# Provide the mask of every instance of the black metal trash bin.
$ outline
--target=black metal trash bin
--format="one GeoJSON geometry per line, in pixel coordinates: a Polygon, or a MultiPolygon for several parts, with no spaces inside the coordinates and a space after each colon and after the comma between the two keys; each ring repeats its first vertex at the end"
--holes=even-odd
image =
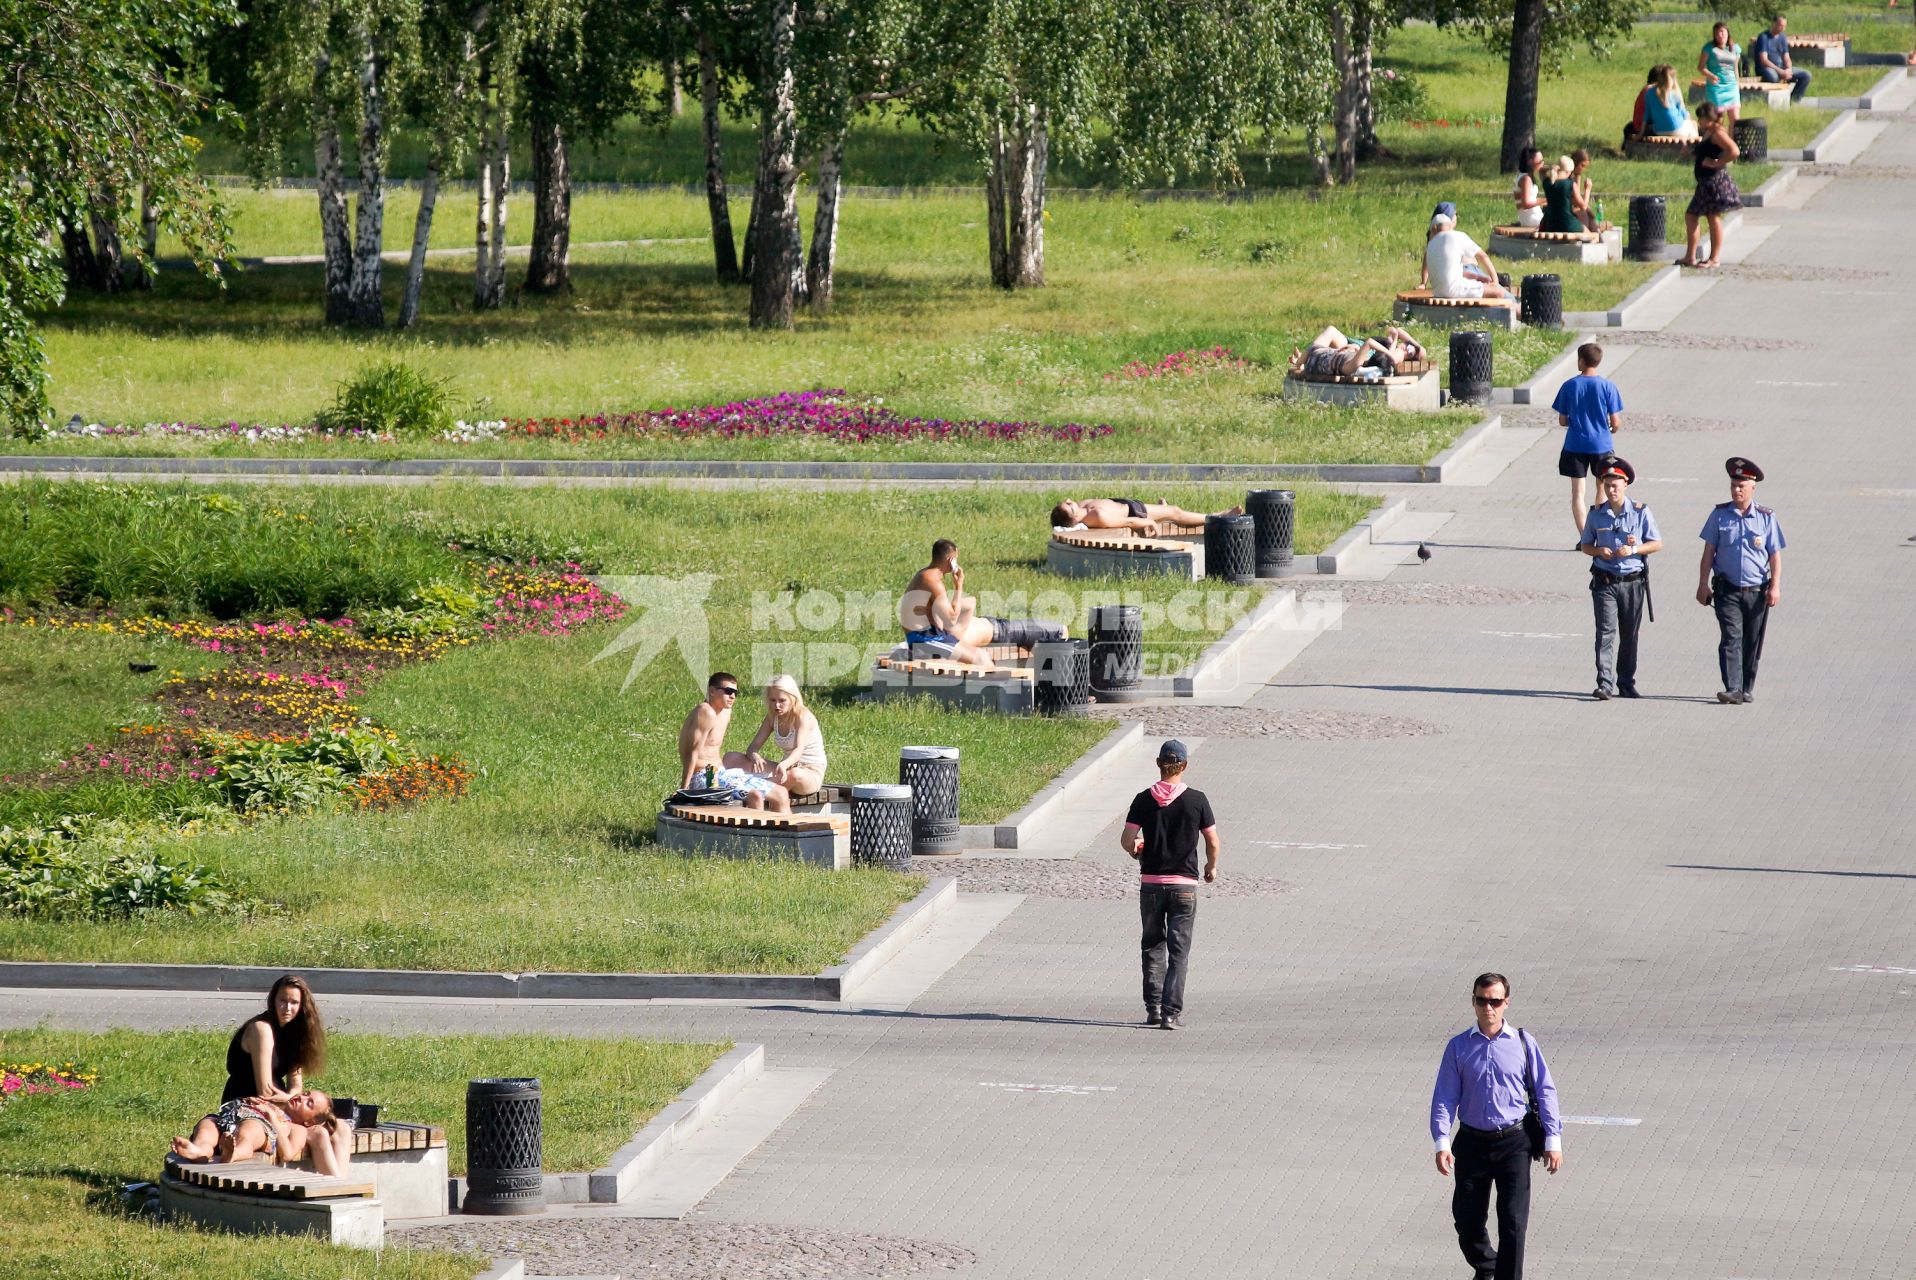
{"type": "Polygon", "coordinates": [[[1667,241],[1667,203],[1664,196],[1631,196],[1628,213],[1629,231],[1628,257],[1637,261],[1656,261],[1662,257],[1667,241]]]}
{"type": "Polygon", "coordinates": [[[1089,641],[1081,638],[1040,642],[1032,648],[1035,709],[1041,714],[1053,716],[1081,713],[1090,701],[1091,652],[1089,641]]]}
{"type": "Polygon", "coordinates": [[[1206,578],[1247,585],[1255,580],[1255,522],[1250,515],[1207,515],[1205,523],[1206,578]]]}
{"type": "MultiPolygon", "coordinates": [[[[959,822],[960,751],[957,747],[934,746],[907,746],[900,749],[898,783],[910,789],[910,853],[922,855],[954,854],[960,851],[959,822]]],[[[856,819],[854,825],[854,855],[856,859],[856,819]]]]}
{"type": "Polygon", "coordinates": [[[1491,401],[1493,382],[1493,351],[1491,334],[1480,330],[1457,330],[1449,336],[1449,388],[1451,401],[1487,404],[1491,401]]]}
{"type": "MultiPolygon", "coordinates": [[[[851,851],[854,865],[874,865],[905,872],[911,871],[914,839],[914,787],[900,784],[854,784],[852,788],[851,851]]],[[[955,823],[952,849],[937,852],[955,852],[955,823]]]]}
{"type": "Polygon", "coordinates": [[[1254,524],[1255,572],[1258,578],[1274,578],[1284,576],[1292,571],[1294,558],[1293,550],[1295,505],[1295,491],[1276,489],[1265,489],[1248,492],[1245,509],[1252,516],[1254,524]]]}
{"type": "Polygon", "coordinates": [[[1563,328],[1563,301],[1561,277],[1553,272],[1524,276],[1521,283],[1520,316],[1522,324],[1547,328],[1563,328]]]}
{"type": "Polygon", "coordinates": [[[501,1216],[541,1213],[546,1207],[542,1167],[542,1089],[538,1078],[483,1078],[469,1081],[466,1104],[467,1189],[461,1207],[464,1213],[501,1216]]]}
{"type": "Polygon", "coordinates": [[[1767,118],[1760,117],[1739,118],[1732,127],[1732,138],[1738,148],[1740,161],[1747,163],[1763,163],[1767,161],[1767,118]]]}
{"type": "Polygon", "coordinates": [[[1092,607],[1089,612],[1089,690],[1092,698],[1099,703],[1118,703],[1134,701],[1146,696],[1140,685],[1142,677],[1142,609],[1136,605],[1106,604],[1092,607]]]}

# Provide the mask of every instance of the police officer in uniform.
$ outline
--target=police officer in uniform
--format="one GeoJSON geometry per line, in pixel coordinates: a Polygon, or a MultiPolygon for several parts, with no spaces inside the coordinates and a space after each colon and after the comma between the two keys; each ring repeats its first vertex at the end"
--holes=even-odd
{"type": "Polygon", "coordinates": [[[1592,696],[1598,700],[1639,697],[1636,685],[1638,637],[1648,597],[1647,557],[1661,549],[1660,530],[1646,504],[1627,499],[1627,488],[1636,478],[1630,462],[1613,454],[1603,458],[1596,467],[1597,482],[1604,501],[1588,510],[1580,548],[1592,560],[1590,585],[1595,615],[1597,684],[1592,696]]]}
{"type": "Polygon", "coordinates": [[[1769,612],[1780,600],[1780,556],[1787,543],[1775,515],[1769,508],[1754,504],[1755,485],[1764,479],[1762,470],[1747,458],[1731,457],[1725,463],[1731,482],[1731,500],[1713,508],[1702,529],[1703,551],[1699,569],[1698,602],[1714,607],[1720,631],[1719,660],[1723,689],[1716,696],[1720,703],[1739,704],[1751,701],[1769,612]]]}

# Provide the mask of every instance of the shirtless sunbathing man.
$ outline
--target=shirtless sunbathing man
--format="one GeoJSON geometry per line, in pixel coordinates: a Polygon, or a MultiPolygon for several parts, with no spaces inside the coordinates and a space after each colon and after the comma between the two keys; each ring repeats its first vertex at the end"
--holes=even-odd
{"type": "Polygon", "coordinates": [[[912,657],[944,659],[985,668],[995,665],[986,650],[995,643],[1027,647],[1039,641],[1066,639],[1066,629],[1060,624],[1024,619],[1017,620],[979,616],[976,597],[963,594],[964,571],[957,561],[958,546],[949,539],[938,539],[932,547],[931,563],[916,573],[901,597],[898,616],[912,657]],[[951,577],[951,591],[946,591],[945,576],[951,577]]]}
{"type": "MultiPolygon", "coordinates": [[[[1146,503],[1129,497],[1062,501],[1051,510],[1051,524],[1054,529],[1069,528],[1082,523],[1087,529],[1130,529],[1149,537],[1159,536],[1163,524],[1202,526],[1207,516],[1165,503],[1146,503]]],[[[1242,507],[1235,506],[1214,514],[1237,515],[1242,513],[1242,507]]]]}

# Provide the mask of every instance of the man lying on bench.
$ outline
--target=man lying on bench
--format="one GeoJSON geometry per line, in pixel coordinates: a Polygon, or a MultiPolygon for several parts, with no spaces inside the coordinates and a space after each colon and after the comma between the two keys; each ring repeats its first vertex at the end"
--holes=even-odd
{"type": "Polygon", "coordinates": [[[911,658],[943,659],[987,669],[995,665],[987,650],[995,644],[1028,648],[1038,641],[1066,639],[1066,629],[1060,624],[1028,619],[1006,619],[978,615],[977,599],[963,594],[964,572],[957,560],[957,545],[949,539],[939,539],[933,544],[930,564],[916,573],[899,601],[899,617],[911,658]],[[947,595],[945,575],[950,574],[953,586],[947,595]]]}
{"type": "Polygon", "coordinates": [[[1378,368],[1380,377],[1392,377],[1401,363],[1425,359],[1425,349],[1404,330],[1394,326],[1388,327],[1383,338],[1349,338],[1334,326],[1326,326],[1303,351],[1294,349],[1288,366],[1291,374],[1308,378],[1338,376],[1353,377],[1364,367],[1378,368]]]}
{"type": "MultiPolygon", "coordinates": [[[[1202,526],[1207,516],[1165,503],[1150,503],[1130,498],[1107,498],[1061,501],[1051,510],[1051,526],[1055,529],[1070,529],[1080,525],[1089,530],[1134,530],[1148,537],[1158,537],[1162,525],[1202,526]]],[[[1237,515],[1242,513],[1242,508],[1235,506],[1215,514],[1237,515]]]]}

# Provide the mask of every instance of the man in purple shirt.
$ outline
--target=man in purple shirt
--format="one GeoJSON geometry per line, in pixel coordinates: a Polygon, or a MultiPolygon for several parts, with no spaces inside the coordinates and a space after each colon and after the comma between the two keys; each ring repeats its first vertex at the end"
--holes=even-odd
{"type": "Polygon", "coordinates": [[[1530,1191],[1530,1151],[1523,1121],[1533,1099],[1545,1136],[1544,1164],[1552,1175],[1562,1167],[1561,1126],[1554,1083],[1536,1040],[1506,1024],[1510,987],[1503,974],[1484,973],[1473,982],[1474,1027],[1451,1038],[1446,1045],[1433,1090],[1430,1124],[1438,1173],[1456,1176],[1451,1209],[1461,1249],[1479,1280],[1521,1280],[1530,1191]],[[1498,1243],[1492,1246],[1486,1224],[1492,1185],[1497,1191],[1498,1243]]]}

